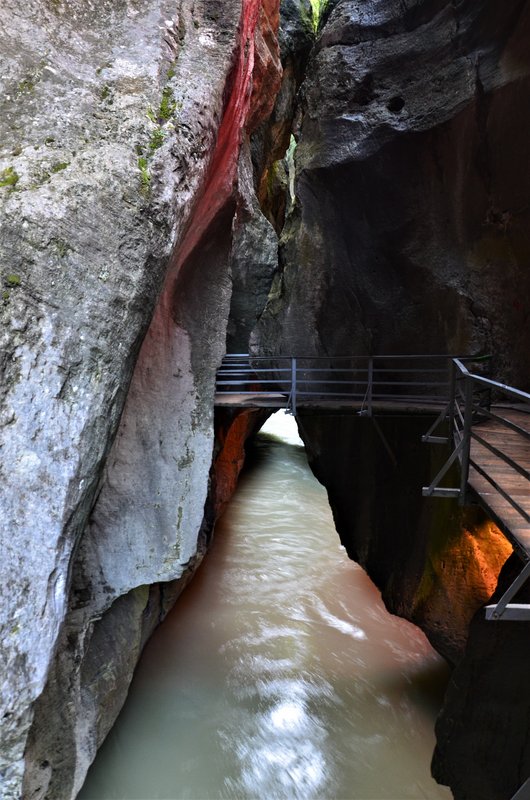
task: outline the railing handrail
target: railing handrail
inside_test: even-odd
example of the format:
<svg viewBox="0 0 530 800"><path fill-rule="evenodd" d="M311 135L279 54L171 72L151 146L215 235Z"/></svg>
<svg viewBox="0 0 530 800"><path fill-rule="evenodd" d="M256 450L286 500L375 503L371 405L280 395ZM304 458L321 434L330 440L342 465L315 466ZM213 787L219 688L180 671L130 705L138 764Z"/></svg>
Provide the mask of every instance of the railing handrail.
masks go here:
<svg viewBox="0 0 530 800"><path fill-rule="evenodd" d="M416 360L420 359L427 360L443 360L447 361L451 360L468 361L486 361L491 359L491 355L463 356L460 354L378 354L374 355L364 354L334 355L305 355L297 353L293 355L284 354L264 355L248 353L242 353L234 354L230 353L223 356L223 362L227 359L243 358L245 359L275 361L276 360L290 360L294 357L300 360L329 361L332 360L392 360Z"/></svg>
<svg viewBox="0 0 530 800"><path fill-rule="evenodd" d="M515 421L504 417L491 409L491 392L501 394L518 401L519 410L530 414L530 393L493 379L471 372L463 362L463 358L453 358L452 364L451 392L448 406L424 437L424 441L445 441L453 444L452 453L429 487L425 487L423 491L424 497L434 495L459 497L461 505L466 502L466 492L469 481L469 471L472 466L518 513L525 522L530 522L528 513L511 493L500 486L487 464L480 462L480 456L473 453L471 446L473 441L489 452L525 480L530 482L530 472L518 460L502 450L500 445L494 445L478 433L474 428L477 413L481 419L489 418L497 422L503 428L511 429L525 438L530 440L530 432ZM452 489L440 487L441 481L457 458L461 461L460 487ZM438 424L449 419L449 438L432 436ZM474 393L477 388L489 390L486 406L474 399Z"/></svg>
<svg viewBox="0 0 530 800"><path fill-rule="evenodd" d="M216 390L219 395L234 394L264 396L275 392L288 393L288 408L296 407L297 399L313 400L320 394L329 400L348 396L351 401L365 400L371 415L374 402L398 399L416 404L422 401L428 405L445 403L450 390L453 371L451 355L440 355L417 354L317 356L260 355L242 353L225 355L217 373ZM460 356L460 361L484 361L488 356ZM393 392L397 392L401 398L394 397Z"/></svg>
<svg viewBox="0 0 530 800"><path fill-rule="evenodd" d="M468 370L459 358L455 358L453 361L463 376L471 380L476 383L501 391L511 397L522 400L524 402L530 403L530 394L524 391L503 383L473 373Z"/></svg>
<svg viewBox="0 0 530 800"><path fill-rule="evenodd" d="M451 354L379 354L374 356L363 354L335 355L267 355L247 353L231 353L224 356L217 374L216 390L219 395L254 395L258 398L268 396L271 403L274 395L283 394L287 399L287 407L294 411L298 402L315 402L317 398L330 400L347 399L361 406L361 413L371 415L374 404L382 402L420 404L430 408L433 404L442 405L447 402L453 370ZM461 363L480 362L490 357L459 355Z"/></svg>

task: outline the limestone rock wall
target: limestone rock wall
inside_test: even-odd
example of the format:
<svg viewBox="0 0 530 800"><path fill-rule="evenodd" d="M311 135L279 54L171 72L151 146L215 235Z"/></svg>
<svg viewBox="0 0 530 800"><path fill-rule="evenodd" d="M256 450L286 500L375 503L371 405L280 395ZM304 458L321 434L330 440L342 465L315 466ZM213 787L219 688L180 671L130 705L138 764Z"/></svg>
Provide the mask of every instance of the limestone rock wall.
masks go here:
<svg viewBox="0 0 530 800"><path fill-rule="evenodd" d="M496 373L521 385L527 383L530 366L525 332L528 328L530 287L527 268L530 176L526 138L530 64L526 46L530 17L526 2L500 4L490 0L390 2L354 2L342 0L334 4L313 51L301 91L296 169L296 206L283 231L281 257L283 268L260 329L262 349L273 348L280 339L284 347L311 353L388 352L494 352Z"/></svg>
<svg viewBox="0 0 530 800"><path fill-rule="evenodd" d="M272 106L280 75L276 31L279 14L275 0L165 0L128 3L32 0L23 5L7 0L0 10L2 106L0 125L1 283L0 434L2 482L1 673L0 794L5 798L71 798L78 792L88 766L123 702L134 664L148 634L163 615L202 555L206 533L204 518L213 445L213 393L215 369L223 353L231 290L229 267L232 222L239 200L237 162L246 127L258 124Z"/></svg>

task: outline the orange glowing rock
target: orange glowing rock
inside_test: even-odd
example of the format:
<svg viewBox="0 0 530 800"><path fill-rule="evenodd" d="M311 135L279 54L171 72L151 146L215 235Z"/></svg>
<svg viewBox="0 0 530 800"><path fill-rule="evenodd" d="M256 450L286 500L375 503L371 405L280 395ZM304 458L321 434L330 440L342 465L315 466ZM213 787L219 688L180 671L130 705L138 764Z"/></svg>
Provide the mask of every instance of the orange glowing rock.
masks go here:
<svg viewBox="0 0 530 800"><path fill-rule="evenodd" d="M461 530L448 537L441 547L430 545L423 575L415 595L414 621L426 630L439 632L440 638L445 641L444 653L453 661L457 661L464 648L471 620L480 607L487 603L496 588L500 571L513 550L512 546L495 524L484 516L480 509L466 508L463 512Z"/></svg>

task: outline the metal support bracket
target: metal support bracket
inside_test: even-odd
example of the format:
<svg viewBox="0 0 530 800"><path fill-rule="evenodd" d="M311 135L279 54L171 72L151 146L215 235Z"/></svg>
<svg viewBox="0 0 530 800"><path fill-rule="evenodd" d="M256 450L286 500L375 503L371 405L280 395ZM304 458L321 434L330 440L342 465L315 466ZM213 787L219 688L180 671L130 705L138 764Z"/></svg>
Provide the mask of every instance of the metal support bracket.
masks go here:
<svg viewBox="0 0 530 800"><path fill-rule="evenodd" d="M370 356L368 366L368 376L367 399L367 412L369 417L373 417L373 389L374 367L374 362L372 357Z"/></svg>
<svg viewBox="0 0 530 800"><path fill-rule="evenodd" d="M519 575L502 596L496 605L492 605L486 606L485 610L486 620L492 620L530 621L530 605L520 604L510 604L510 601L526 582L530 577L530 561L528 561Z"/></svg>
<svg viewBox="0 0 530 800"><path fill-rule="evenodd" d="M463 447L463 439L456 447L450 457L436 476L429 487L422 487L422 495L425 497L437 496L448 497L459 497L461 490L456 488L445 489L437 486L440 481L448 471L459 455Z"/></svg>
<svg viewBox="0 0 530 800"><path fill-rule="evenodd" d="M422 496L427 497L457 498L460 497L460 488L442 487L422 487Z"/></svg>
<svg viewBox="0 0 530 800"><path fill-rule="evenodd" d="M512 798L511 800L530 800L530 778L528 778L523 784Z"/></svg>
<svg viewBox="0 0 530 800"><path fill-rule="evenodd" d="M437 428L447 419L451 412L452 400L443 410L436 419L426 434L421 437L422 442L427 443L446 443L449 441L449 437L440 437L432 435Z"/></svg>
<svg viewBox="0 0 530 800"><path fill-rule="evenodd" d="M287 408L287 413L292 414L295 418L297 414L297 361L296 357L291 357L291 391L288 399Z"/></svg>

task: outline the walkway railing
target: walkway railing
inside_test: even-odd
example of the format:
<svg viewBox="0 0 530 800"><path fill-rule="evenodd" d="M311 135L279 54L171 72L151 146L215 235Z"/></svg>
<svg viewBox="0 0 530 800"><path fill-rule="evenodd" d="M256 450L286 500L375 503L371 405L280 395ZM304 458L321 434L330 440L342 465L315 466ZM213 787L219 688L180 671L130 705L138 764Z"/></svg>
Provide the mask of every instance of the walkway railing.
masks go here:
<svg viewBox="0 0 530 800"><path fill-rule="evenodd" d="M218 372L216 388L218 396L231 395L236 405L266 397L270 404L288 408L295 415L300 404L324 408L329 401L344 403L361 415L372 416L379 410L412 410L413 405L442 411L422 441L449 445L450 453L445 463L429 486L422 488L425 497L457 497L462 505L467 501L470 483L487 509L518 545L526 564L521 573L497 603L486 608L487 619L530 620L530 605L510 604L516 593L530 577L530 445L530 394L487 377L485 373L489 365L489 357L465 358L446 356L305 357L283 356L267 357L240 354L226 356ZM461 466L457 486L442 486L456 461Z"/></svg>
<svg viewBox="0 0 530 800"><path fill-rule="evenodd" d="M348 401L359 405L362 413L371 417L375 404L416 404L437 406L446 405L450 386L450 356L407 355L362 357L256 356L245 354L232 354L225 357L217 374L216 390L218 395L233 395L258 398L283 397L288 409L295 415L300 404L315 404L321 401Z"/></svg>
<svg viewBox="0 0 530 800"><path fill-rule="evenodd" d="M449 403L422 440L429 442L446 442L452 446L452 453L429 487L423 489L423 496L458 497L461 504L467 503L470 486L474 489L483 504L517 545L526 563L521 572L498 601L485 609L486 620L530 621L530 605L511 602L530 577L530 394L518 389L471 372L460 359L454 359L453 363ZM460 486L444 487L439 485L457 459L460 463ZM448 436L435 436L437 426L448 423ZM525 792L530 792L530 784L525 784Z"/></svg>
<svg viewBox="0 0 530 800"><path fill-rule="evenodd" d="M472 455L472 443L476 442L525 478L530 481L530 471L481 435L479 421L494 420L506 430L514 431L530 441L530 432L502 414L502 404L509 402L509 406L530 415L530 394L468 370L462 359L454 358L452 362L449 402L423 439L424 442L453 444L452 453L429 487L423 489L423 496L459 497L461 503L465 504L470 465L489 482L521 515L530 525L530 517L523 507L498 484L491 472ZM457 458L460 463L460 486L448 488L439 485ZM444 421L448 422L449 436L438 436L433 433Z"/></svg>

